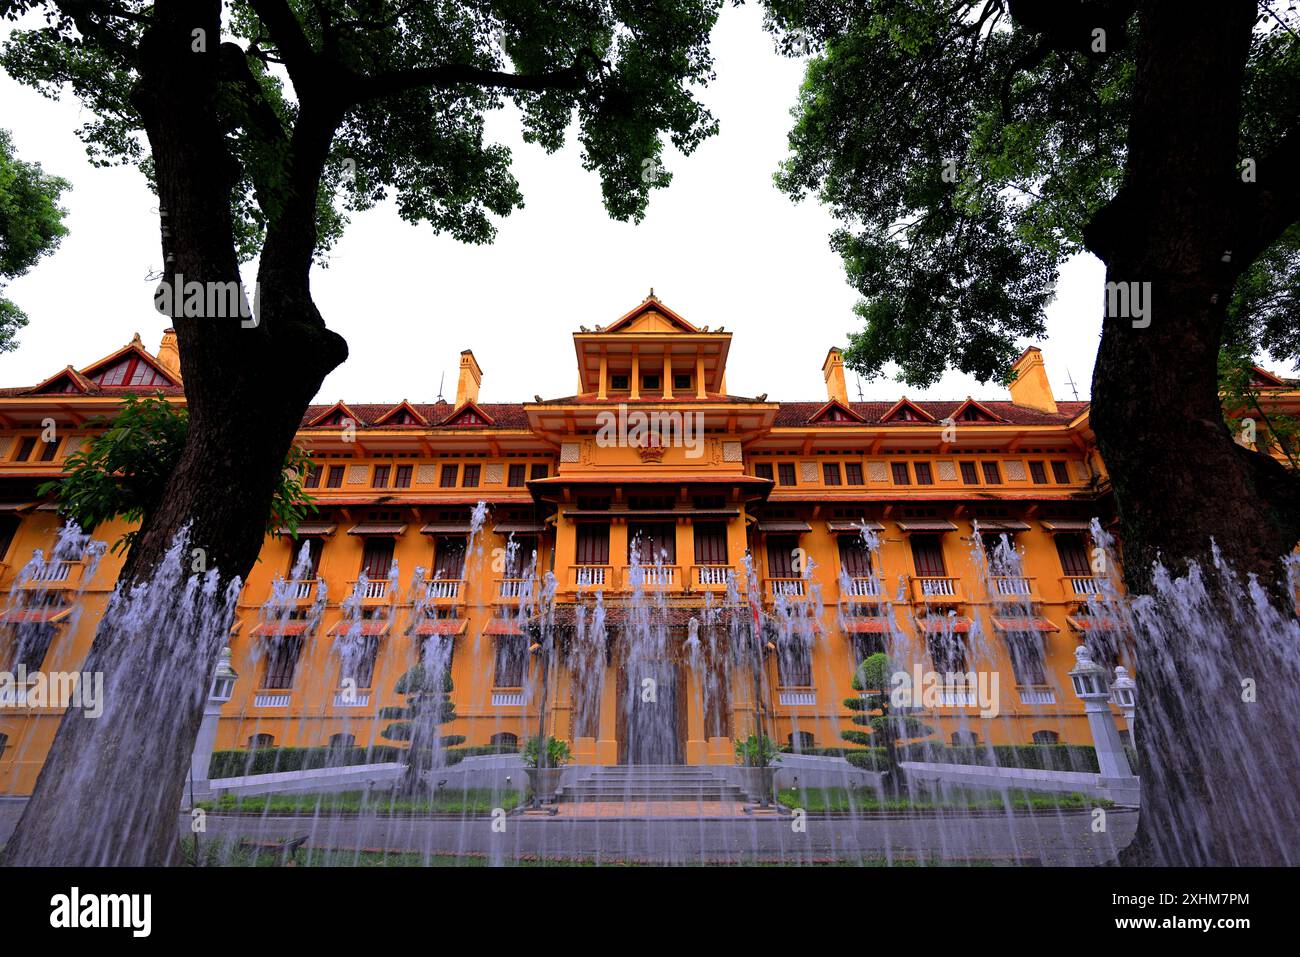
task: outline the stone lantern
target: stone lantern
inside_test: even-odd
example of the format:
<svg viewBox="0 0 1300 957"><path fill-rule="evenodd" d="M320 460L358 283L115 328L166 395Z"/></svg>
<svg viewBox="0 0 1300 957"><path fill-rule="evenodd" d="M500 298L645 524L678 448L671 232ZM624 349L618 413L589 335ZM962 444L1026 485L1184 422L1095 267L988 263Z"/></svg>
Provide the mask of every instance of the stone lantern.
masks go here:
<svg viewBox="0 0 1300 957"><path fill-rule="evenodd" d="M1130 746L1136 748L1135 733L1136 703L1136 683L1123 666L1117 666L1115 672L1115 679L1112 685L1112 702L1119 707L1125 718L1127 725Z"/></svg>
<svg viewBox="0 0 1300 957"><path fill-rule="evenodd" d="M226 646L222 650L218 663L213 675L191 762L192 789L196 798L209 790L208 773L215 742L222 705L230 701L238 675L231 663L232 655L230 647Z"/></svg>
<svg viewBox="0 0 1300 957"><path fill-rule="evenodd" d="M1093 660L1091 650L1083 643L1075 650L1076 666L1069 673L1076 695L1083 701L1094 744L1102 784L1119 779L1132 779L1132 773L1110 707L1110 693L1107 670Z"/></svg>

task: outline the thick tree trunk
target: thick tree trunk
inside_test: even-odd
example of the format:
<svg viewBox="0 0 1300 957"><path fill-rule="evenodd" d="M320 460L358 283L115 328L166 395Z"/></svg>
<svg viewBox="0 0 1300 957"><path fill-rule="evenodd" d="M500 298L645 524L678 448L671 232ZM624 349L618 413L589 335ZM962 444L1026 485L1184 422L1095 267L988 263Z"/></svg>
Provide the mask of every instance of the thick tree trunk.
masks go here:
<svg viewBox="0 0 1300 957"><path fill-rule="evenodd" d="M1125 582L1132 593L1153 593L1156 562L1181 576L1193 562L1212 568L1214 546L1238 574L1254 574L1283 607L1283 559L1300 535L1300 508L1294 479L1278 463L1237 446L1223 422L1217 387L1217 359L1228 299L1241 268L1237 212L1240 203L1237 148L1244 71L1255 7L1250 0L1223 3L1212 17L1192 13L1173 0L1151 0L1140 5L1141 32L1125 184L1088 230L1088 244L1107 264L1107 281L1149 291L1146 317L1107 316L1094 373L1091 420L1114 487L1122 522ZM1295 852L1260 841L1267 815L1244 790L1262 784L1253 774L1234 772L1234 760L1221 746L1249 726L1264 736L1250 745L1258 767L1268 763L1268 752L1290 754L1300 733L1289 690L1264 684L1283 680L1287 670L1249 619L1225 617L1219 627L1232 632L1231 641L1181 642L1139 627L1137 655L1140 680L1138 743L1144 774L1144 809L1130 860L1169 863L1244 863L1293 858ZM1238 678L1260 682L1258 702L1242 702ZM1221 673L1226 687L1188 677L1208 667ZM1240 590L1237 581L1211 582L1210 589ZM1228 689L1215 700L1197 700L1198 693ZM1188 660L1215 654L1219 661ZM1209 607L1227 608L1226 597Z"/></svg>
<svg viewBox="0 0 1300 957"><path fill-rule="evenodd" d="M146 589L131 600L119 590L100 625L84 670L104 672L105 714L94 720L72 714L63 721L4 860L11 865L155 865L174 861L178 852L178 819L188 767L213 669L229 629L231 608L221 595L254 564L263 542L270 501L302 414L325 374L347 356L343 340L325 329L307 291L314 218L289 230L293 241L269 238L259 279L261 307L256 328L245 327L239 317L175 318L190 419L188 443L158 508L148 516L123 571L122 581ZM156 163L167 278L180 274L186 282L240 282L232 229L231 187L238 169L224 146L217 106L216 46L220 3L158 2L156 23L141 44L144 66L137 98ZM194 30L205 30L213 48L207 56L194 51ZM164 557L182 532L188 533L184 551L169 564ZM195 589L193 579L206 571L212 596ZM306 188L313 209L315 182Z"/></svg>

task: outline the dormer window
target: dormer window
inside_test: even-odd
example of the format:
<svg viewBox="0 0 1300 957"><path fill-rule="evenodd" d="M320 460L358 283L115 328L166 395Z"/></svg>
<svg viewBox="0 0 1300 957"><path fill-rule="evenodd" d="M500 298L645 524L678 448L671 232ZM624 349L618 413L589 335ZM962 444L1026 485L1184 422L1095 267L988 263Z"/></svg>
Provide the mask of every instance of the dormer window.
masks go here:
<svg viewBox="0 0 1300 957"><path fill-rule="evenodd" d="M630 376L626 374L615 374L611 376L611 382L610 389L617 391L628 391L630 388Z"/></svg>
<svg viewBox="0 0 1300 957"><path fill-rule="evenodd" d="M148 363L137 356L132 355L103 369L92 377L92 381L101 386L166 386L172 383Z"/></svg>
<svg viewBox="0 0 1300 957"><path fill-rule="evenodd" d="M681 390L683 391L690 390L692 386L692 376L688 373L683 374L674 374L673 379L673 386L674 390Z"/></svg>
<svg viewBox="0 0 1300 957"><path fill-rule="evenodd" d="M642 387L644 390L651 391L659 390L661 387L661 377L657 374L648 374L642 376Z"/></svg>

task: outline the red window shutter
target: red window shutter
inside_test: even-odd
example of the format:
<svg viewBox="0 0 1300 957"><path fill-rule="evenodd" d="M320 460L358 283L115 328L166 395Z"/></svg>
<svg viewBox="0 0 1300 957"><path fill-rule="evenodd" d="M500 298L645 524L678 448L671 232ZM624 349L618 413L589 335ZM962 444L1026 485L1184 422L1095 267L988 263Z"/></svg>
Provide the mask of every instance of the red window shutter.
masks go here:
<svg viewBox="0 0 1300 957"><path fill-rule="evenodd" d="M609 526L605 524L584 522L577 525L577 553L576 558L577 564L588 565L601 565L608 564L609 556Z"/></svg>
<svg viewBox="0 0 1300 957"><path fill-rule="evenodd" d="M911 535L911 544L917 576L922 577L947 577L946 568L944 562L941 540L937 535Z"/></svg>

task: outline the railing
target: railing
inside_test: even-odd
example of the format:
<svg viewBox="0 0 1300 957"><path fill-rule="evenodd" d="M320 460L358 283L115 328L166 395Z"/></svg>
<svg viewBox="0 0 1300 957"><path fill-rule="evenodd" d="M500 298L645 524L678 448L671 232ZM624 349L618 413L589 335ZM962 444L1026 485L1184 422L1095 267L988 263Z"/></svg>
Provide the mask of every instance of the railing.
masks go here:
<svg viewBox="0 0 1300 957"><path fill-rule="evenodd" d="M317 586L320 582L317 578L307 580L291 580L286 583L286 594L292 600L309 602L315 598Z"/></svg>
<svg viewBox="0 0 1300 957"><path fill-rule="evenodd" d="M952 601L961 599L960 579L951 577L939 577L917 576L911 578L913 589L914 600L922 602L931 601Z"/></svg>
<svg viewBox="0 0 1300 957"><path fill-rule="evenodd" d="M769 578L765 580L768 599L774 599L779 597L794 598L805 598L807 593L807 580L800 578Z"/></svg>
<svg viewBox="0 0 1300 957"><path fill-rule="evenodd" d="M1048 688L1026 688L1019 688L1019 695L1021 704L1040 705L1052 705L1056 703L1056 697L1054 689Z"/></svg>
<svg viewBox="0 0 1300 957"><path fill-rule="evenodd" d="M370 701L370 692L365 692L354 691L350 692L339 692L334 695L333 700L333 706L337 708L348 707L365 707L369 705Z"/></svg>
<svg viewBox="0 0 1300 957"><path fill-rule="evenodd" d="M639 567L641 587L648 589L670 589L676 586L680 578L680 567L673 565L652 565ZM629 567L624 569L623 576L625 590L631 590L635 584L636 569Z"/></svg>
<svg viewBox="0 0 1300 957"><path fill-rule="evenodd" d="M841 593L846 597L857 598L864 597L877 598L883 595L883 587L881 581L873 577L856 577L848 579L848 585Z"/></svg>
<svg viewBox="0 0 1300 957"><path fill-rule="evenodd" d="M606 565L574 565L571 571L572 583L578 587L596 587L603 588L608 586L612 578L612 566Z"/></svg>
<svg viewBox="0 0 1300 957"><path fill-rule="evenodd" d="M1067 595L1084 596L1099 594L1101 590L1100 580L1092 576L1067 576L1062 579L1063 586Z"/></svg>
<svg viewBox="0 0 1300 957"><path fill-rule="evenodd" d="M725 589L728 583L729 577L734 574L734 569L729 565L717 564L692 566L691 579L693 587L700 589Z"/></svg>
<svg viewBox="0 0 1300 957"><path fill-rule="evenodd" d="M997 596L1028 599L1034 595L1034 578L1018 576L996 576L991 579L993 593Z"/></svg>
<svg viewBox="0 0 1300 957"><path fill-rule="evenodd" d="M524 703L524 693L521 691L501 691L493 690L491 694L491 702L492 706L501 707L511 707L522 706Z"/></svg>
<svg viewBox="0 0 1300 957"><path fill-rule="evenodd" d="M525 578L504 578L498 581L497 600L519 600L528 595L536 593L536 580Z"/></svg>
<svg viewBox="0 0 1300 957"><path fill-rule="evenodd" d="M256 693L254 701L254 706L259 707L288 707L290 699L290 692L286 692L266 693Z"/></svg>
<svg viewBox="0 0 1300 957"><path fill-rule="evenodd" d="M66 587L76 583L80 580L83 561L52 561L40 567L35 568L26 582L26 587L33 588Z"/></svg>
<svg viewBox="0 0 1300 957"><path fill-rule="evenodd" d="M426 598L430 600L442 600L453 601L459 599L462 590L463 580L441 579L428 579L426 583Z"/></svg>
<svg viewBox="0 0 1300 957"><path fill-rule="evenodd" d="M364 600L384 599L387 595L389 583L388 579L366 580L359 596ZM352 580L349 584L351 593L355 594L360 582Z"/></svg>
<svg viewBox="0 0 1300 957"><path fill-rule="evenodd" d="M814 689L779 689L778 694L778 703L782 706L804 706L816 704L816 694Z"/></svg>
<svg viewBox="0 0 1300 957"><path fill-rule="evenodd" d="M937 693L937 706L942 707L972 707L978 704L977 695L975 689L956 687L952 688L943 688L935 689Z"/></svg>

